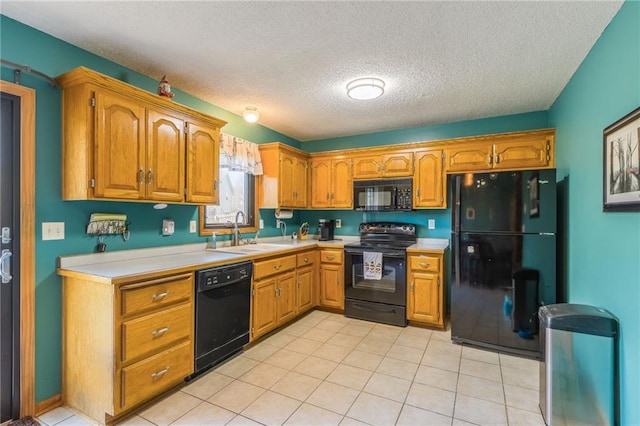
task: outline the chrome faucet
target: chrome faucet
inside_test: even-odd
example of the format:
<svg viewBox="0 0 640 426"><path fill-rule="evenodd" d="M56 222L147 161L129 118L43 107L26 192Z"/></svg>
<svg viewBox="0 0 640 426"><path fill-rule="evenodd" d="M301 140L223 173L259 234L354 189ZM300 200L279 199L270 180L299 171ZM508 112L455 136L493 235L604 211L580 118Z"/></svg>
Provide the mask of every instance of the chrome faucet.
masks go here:
<svg viewBox="0 0 640 426"><path fill-rule="evenodd" d="M240 216L242 216L243 223L246 219L245 215L243 211L239 210L236 214L234 226L233 242L232 246L236 246L240 245L242 239L238 228L238 221Z"/></svg>

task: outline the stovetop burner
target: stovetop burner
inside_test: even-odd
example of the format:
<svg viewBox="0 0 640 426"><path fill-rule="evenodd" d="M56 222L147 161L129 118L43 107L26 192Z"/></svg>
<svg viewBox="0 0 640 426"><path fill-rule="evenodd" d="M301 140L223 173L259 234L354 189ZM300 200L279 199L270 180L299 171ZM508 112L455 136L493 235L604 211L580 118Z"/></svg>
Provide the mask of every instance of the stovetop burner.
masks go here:
<svg viewBox="0 0 640 426"><path fill-rule="evenodd" d="M383 250L403 250L416 243L416 229L415 225L406 223L384 222L376 222L372 223L361 223L359 227L360 238L360 242L348 244L344 247Z"/></svg>

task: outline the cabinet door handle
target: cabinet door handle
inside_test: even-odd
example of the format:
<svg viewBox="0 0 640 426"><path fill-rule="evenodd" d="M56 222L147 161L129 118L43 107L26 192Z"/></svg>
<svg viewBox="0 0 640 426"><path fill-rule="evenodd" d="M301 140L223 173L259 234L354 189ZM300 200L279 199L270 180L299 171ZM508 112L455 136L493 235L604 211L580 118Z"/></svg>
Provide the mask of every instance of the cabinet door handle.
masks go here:
<svg viewBox="0 0 640 426"><path fill-rule="evenodd" d="M427 268L431 265L429 263L423 262L419 262L419 266L426 268Z"/></svg>
<svg viewBox="0 0 640 426"><path fill-rule="evenodd" d="M282 264L278 265L273 265L273 269L277 271L278 270L282 267Z"/></svg>
<svg viewBox="0 0 640 426"><path fill-rule="evenodd" d="M166 333L169 329L171 327L168 326L158 329L152 331L151 333L154 337Z"/></svg>
<svg viewBox="0 0 640 426"><path fill-rule="evenodd" d="M214 190L217 190L218 188L218 183L217 179L215 180L214 180L213 184Z"/></svg>
<svg viewBox="0 0 640 426"><path fill-rule="evenodd" d="M500 156L501 155L497 154L495 156L495 162L496 164L500 163Z"/></svg>
<svg viewBox="0 0 640 426"><path fill-rule="evenodd" d="M412 282L411 285L411 292L414 293L414 282Z"/></svg>
<svg viewBox="0 0 640 426"><path fill-rule="evenodd" d="M491 165L492 163L492 155L490 154L488 154L488 165Z"/></svg>
<svg viewBox="0 0 640 426"><path fill-rule="evenodd" d="M162 299L166 297L170 294L170 291L164 291L166 292L154 294L151 296L152 300Z"/></svg>
<svg viewBox="0 0 640 426"><path fill-rule="evenodd" d="M301 284L301 283L299 280L297 283L297 287L300 288Z"/></svg>
<svg viewBox="0 0 640 426"><path fill-rule="evenodd" d="M144 183L144 179L145 173L143 169L144 168L140 168L138 172L138 183L142 185Z"/></svg>
<svg viewBox="0 0 640 426"><path fill-rule="evenodd" d="M148 174L148 184L152 184L154 175L153 172L153 171L150 167Z"/></svg>
<svg viewBox="0 0 640 426"><path fill-rule="evenodd" d="M3 249L1 253L0 260L0 275L2 284L6 284L12 281L12 277L10 267L11 266L9 261L11 256L12 256L12 252L8 249Z"/></svg>
<svg viewBox="0 0 640 426"><path fill-rule="evenodd" d="M163 369L157 372L151 374L151 378L154 379L161 377L169 371L170 367L169 368L168 366Z"/></svg>

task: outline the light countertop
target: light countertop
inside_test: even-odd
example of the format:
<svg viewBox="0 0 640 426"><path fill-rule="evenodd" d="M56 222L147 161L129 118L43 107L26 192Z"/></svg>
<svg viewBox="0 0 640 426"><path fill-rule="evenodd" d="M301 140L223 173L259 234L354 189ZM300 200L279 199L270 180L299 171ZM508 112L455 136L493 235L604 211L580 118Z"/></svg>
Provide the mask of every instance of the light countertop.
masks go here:
<svg viewBox="0 0 640 426"><path fill-rule="evenodd" d="M281 237L261 239L257 245L248 245L233 247L220 244L216 249L207 249L206 243L189 244L154 248L126 250L111 252L86 254L73 256L63 256L58 258L58 274L64 276L76 276L80 274L108 280L162 272L180 272L186 269L202 269L215 266L263 258L281 253L294 252L315 247L334 247L342 249L346 243L357 241L358 237L341 236L340 239L331 241L282 239ZM262 244L268 245L268 248L258 250Z"/></svg>
<svg viewBox="0 0 640 426"><path fill-rule="evenodd" d="M246 245L235 247L228 246L226 240L215 249L207 249L206 243L200 243L160 247L156 248L138 249L58 257L58 273L63 276L72 276L83 275L105 280L119 279L146 275L144 274L183 272L250 260L257 260L279 254L293 253L313 247L342 249L345 244L359 241L358 236L339 236L340 239L329 241L284 239L280 237L261 239L257 245ZM409 248L408 251L432 250L445 251L449 243L447 239L418 239L417 243Z"/></svg>

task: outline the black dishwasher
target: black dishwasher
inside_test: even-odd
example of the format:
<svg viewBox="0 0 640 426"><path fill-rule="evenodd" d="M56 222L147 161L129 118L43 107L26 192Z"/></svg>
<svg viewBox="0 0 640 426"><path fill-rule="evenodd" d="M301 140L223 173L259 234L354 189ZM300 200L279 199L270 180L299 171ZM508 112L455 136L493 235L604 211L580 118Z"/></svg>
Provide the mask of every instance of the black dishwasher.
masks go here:
<svg viewBox="0 0 640 426"><path fill-rule="evenodd" d="M196 271L195 330L195 365L193 378L208 368L222 361L238 351L249 341L252 262L247 262L233 264Z"/></svg>

